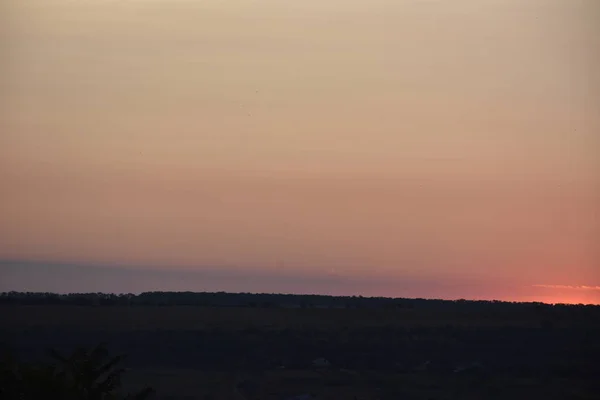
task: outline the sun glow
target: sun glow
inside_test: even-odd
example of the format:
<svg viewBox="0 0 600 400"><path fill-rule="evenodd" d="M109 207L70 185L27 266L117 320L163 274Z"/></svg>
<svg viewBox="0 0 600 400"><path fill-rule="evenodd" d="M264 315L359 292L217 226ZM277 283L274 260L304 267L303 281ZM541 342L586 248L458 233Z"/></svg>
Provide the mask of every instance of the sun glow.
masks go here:
<svg viewBox="0 0 600 400"><path fill-rule="evenodd" d="M582 285L547 285L541 284L539 285L533 285L533 287L539 289L536 292L536 301L540 301L545 303L558 304L600 304L600 286Z"/></svg>

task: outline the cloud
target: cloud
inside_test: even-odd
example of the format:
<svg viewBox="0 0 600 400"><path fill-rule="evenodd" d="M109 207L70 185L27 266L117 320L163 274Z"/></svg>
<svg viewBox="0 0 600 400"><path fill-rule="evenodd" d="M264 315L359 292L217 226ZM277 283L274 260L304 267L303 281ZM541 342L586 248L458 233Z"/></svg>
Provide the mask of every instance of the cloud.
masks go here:
<svg viewBox="0 0 600 400"><path fill-rule="evenodd" d="M532 285L535 287L550 289L559 289L564 290L562 289L571 290L575 290L596 291L600 291L600 286L596 286L576 285L551 285L539 284L537 285Z"/></svg>

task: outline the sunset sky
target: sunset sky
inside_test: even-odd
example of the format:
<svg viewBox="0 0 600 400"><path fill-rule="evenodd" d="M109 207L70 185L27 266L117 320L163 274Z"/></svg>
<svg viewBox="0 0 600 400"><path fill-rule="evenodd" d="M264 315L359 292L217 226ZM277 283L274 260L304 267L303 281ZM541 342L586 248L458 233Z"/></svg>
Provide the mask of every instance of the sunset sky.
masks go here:
<svg viewBox="0 0 600 400"><path fill-rule="evenodd" d="M147 290L246 291L600 303L600 4L595 0L3 0L0 9L0 290L137 292Z"/></svg>

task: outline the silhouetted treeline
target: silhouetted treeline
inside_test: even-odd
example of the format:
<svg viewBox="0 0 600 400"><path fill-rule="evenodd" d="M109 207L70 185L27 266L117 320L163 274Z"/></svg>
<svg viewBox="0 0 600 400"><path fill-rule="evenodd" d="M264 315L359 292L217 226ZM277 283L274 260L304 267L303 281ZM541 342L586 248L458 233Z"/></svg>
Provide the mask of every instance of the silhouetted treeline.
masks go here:
<svg viewBox="0 0 600 400"><path fill-rule="evenodd" d="M45 292L20 292L13 291L0 293L0 304L9 305L66 305L89 306L200 306L223 307L331 308L383 308L392 309L396 308L441 309L507 309L516 310L520 309L535 310L542 313L547 310L566 309L577 309L591 313L600 311L600 306L588 305L571 305L561 304L553 305L542 303L526 303L495 301L482 301L392 298L378 297L310 295L237 293L215 292L144 292L140 294L82 293L61 294Z"/></svg>

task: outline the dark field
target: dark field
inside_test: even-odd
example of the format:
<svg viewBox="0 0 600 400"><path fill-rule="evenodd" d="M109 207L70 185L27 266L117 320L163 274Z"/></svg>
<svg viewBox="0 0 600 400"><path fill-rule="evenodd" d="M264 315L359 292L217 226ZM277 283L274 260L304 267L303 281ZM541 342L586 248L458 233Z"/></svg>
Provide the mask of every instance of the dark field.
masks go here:
<svg viewBox="0 0 600 400"><path fill-rule="evenodd" d="M600 321L597 308L582 307L544 308L531 306L482 309L463 307L378 309L174 306L132 306L0 305L0 340L9 342L25 360L40 358L48 347L69 351L79 345L90 346L106 341L111 352L128 354L127 387L150 385L157 390L156 398L187 399L283 399L308 392L327 399L600 399ZM313 366L313 359L326 358L331 364L323 367Z"/></svg>

